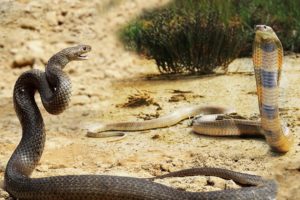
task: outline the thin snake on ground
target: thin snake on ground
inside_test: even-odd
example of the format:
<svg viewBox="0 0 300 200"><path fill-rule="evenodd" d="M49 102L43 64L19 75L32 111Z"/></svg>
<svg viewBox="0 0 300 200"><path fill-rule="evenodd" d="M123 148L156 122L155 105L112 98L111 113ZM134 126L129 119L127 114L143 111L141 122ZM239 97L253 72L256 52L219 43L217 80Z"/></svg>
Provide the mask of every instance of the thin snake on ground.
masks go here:
<svg viewBox="0 0 300 200"><path fill-rule="evenodd" d="M284 153L290 150L292 139L287 127L281 121L279 114L278 100L279 96L279 85L281 73L283 54L283 49L280 41L272 28L264 25L257 25L255 39L253 45L253 61L254 65L260 114L261 114L261 121L256 121L241 119L233 119L211 120L204 120L201 118L194 120L192 129L195 133L212 136L229 136L252 135L261 135L265 137L269 145L276 151ZM124 133L105 132L108 131L134 131L151 129L171 126L187 118L202 114L208 115L215 114L227 114L233 112L233 109L215 106L194 106L190 107L185 107L167 115L156 119L139 122L129 122L103 123L97 124L89 128L86 136L91 137L124 136Z"/></svg>
<svg viewBox="0 0 300 200"><path fill-rule="evenodd" d="M91 47L87 45L80 45L65 49L52 56L48 62L45 72L34 69L23 73L16 82L13 95L14 107L22 127L22 137L20 142L8 162L5 173L4 187L12 197L19 199L62 200L78 200L82 199L97 200L161 200L216 199L224 200L227 199L275 199L277 191L277 184L271 180L266 180L258 176L240 173L224 169L216 168L199 168L183 170L152 178L147 179L104 175L78 175L58 176L39 178L31 178L30 176L37 165L43 152L46 137L43 119L35 101L34 95L37 90L40 94L43 105L48 112L52 114L59 114L68 106L71 94L71 83L69 78L62 70L70 61L87 59L85 53L90 51ZM247 186L242 188L222 191L208 192L190 192L179 190L157 183L153 182L153 179L171 177L194 176L201 175L217 176L226 179L231 179L242 185Z"/></svg>

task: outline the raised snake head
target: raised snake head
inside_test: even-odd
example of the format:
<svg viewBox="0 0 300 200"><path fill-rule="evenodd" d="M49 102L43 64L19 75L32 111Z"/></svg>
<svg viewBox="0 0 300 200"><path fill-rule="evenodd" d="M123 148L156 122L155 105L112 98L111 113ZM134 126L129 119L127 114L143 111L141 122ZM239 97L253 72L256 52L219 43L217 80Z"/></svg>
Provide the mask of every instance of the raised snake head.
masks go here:
<svg viewBox="0 0 300 200"><path fill-rule="evenodd" d="M255 28L255 42L274 42L279 41L279 40L276 34L271 27L264 25L256 25Z"/></svg>
<svg viewBox="0 0 300 200"><path fill-rule="evenodd" d="M90 52L92 48L88 45L76 45L78 46L71 47L64 49L60 52L58 52L66 56L69 62L71 61L78 60L84 60L88 59L86 53Z"/></svg>

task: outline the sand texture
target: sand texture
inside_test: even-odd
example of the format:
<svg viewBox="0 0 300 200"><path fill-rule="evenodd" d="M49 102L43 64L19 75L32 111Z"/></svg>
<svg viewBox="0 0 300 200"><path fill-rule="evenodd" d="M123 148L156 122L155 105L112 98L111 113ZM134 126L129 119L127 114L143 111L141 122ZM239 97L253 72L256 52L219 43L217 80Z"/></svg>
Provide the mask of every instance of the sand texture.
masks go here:
<svg viewBox="0 0 300 200"><path fill-rule="evenodd" d="M0 7L0 166L0 179L3 183L3 176L6 164L21 137L20 125L13 108L12 93L14 82L21 73L31 68L43 69L49 57L63 48L82 43L91 45L93 49L87 61L71 63L65 68L73 83L73 93L71 105L63 114L56 116L49 115L42 106L38 94L36 97L44 118L47 134L46 147L39 165L32 175L36 177L71 174L108 174L138 177L149 177L187 168L208 166L225 168L258 175L277 180L279 184L278 199L300 200L300 107L300 57L294 54L286 56L284 61L281 104L281 116L287 123L294 138L294 142L290 152L281 156L271 151L264 139L240 138L236 137L218 138L201 136L191 133L190 120L186 120L172 127L146 131L131 132L122 140L86 138L85 125L104 122L152 119L168 113L179 107L191 105L220 105L234 107L239 114L247 117L258 116L258 108L254 75L252 71L252 62L250 58L237 59L229 66L229 72L206 76L160 76L153 61L148 61L124 50L116 35L117 31L130 20L147 8L166 4L167 0L134 0L130 1L92 0L88 1L78 0L59 1L55 0L36 1L32 0L2 0ZM238 187L233 182L214 177L192 177L159 181L165 184L191 191L211 191ZM129 101L139 96L146 97L132 106ZM0 188L0 200L8 198L8 194Z"/></svg>

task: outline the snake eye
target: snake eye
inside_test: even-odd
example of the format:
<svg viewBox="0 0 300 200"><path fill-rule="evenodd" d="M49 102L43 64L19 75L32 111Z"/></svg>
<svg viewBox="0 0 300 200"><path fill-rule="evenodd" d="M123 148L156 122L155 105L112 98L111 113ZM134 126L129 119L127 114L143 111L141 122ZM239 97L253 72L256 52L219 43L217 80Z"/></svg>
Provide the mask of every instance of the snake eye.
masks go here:
<svg viewBox="0 0 300 200"><path fill-rule="evenodd" d="M83 49L85 51L88 49L84 46Z"/></svg>
<svg viewBox="0 0 300 200"><path fill-rule="evenodd" d="M267 27L268 26L264 25L264 29L267 29Z"/></svg>

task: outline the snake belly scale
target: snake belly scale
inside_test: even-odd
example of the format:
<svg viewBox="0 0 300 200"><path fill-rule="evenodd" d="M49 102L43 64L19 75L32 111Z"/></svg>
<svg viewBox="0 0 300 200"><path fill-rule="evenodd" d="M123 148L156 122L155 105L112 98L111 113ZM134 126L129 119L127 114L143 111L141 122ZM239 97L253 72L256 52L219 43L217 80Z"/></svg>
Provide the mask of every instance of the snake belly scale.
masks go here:
<svg viewBox="0 0 300 200"><path fill-rule="evenodd" d="M83 199L96 200L159 200L218 199L222 200L229 199L275 199L277 190L277 184L271 180L266 180L258 176L251 175L218 168L201 168L189 169L171 173L160 177L156 177L148 179L102 175L78 175L58 176L39 178L31 178L30 176L40 159L44 149L45 140L46 136L43 119L34 98L35 91L39 92L44 106L47 111L52 114L59 114L67 107L71 96L71 83L69 78L63 71L64 67L70 62L74 60L83 60L87 58L85 54L91 50L91 47L87 45L81 45L64 49L51 57L47 64L45 72L38 70L31 70L23 73L16 82L14 89L14 107L22 127L22 137L20 142L9 160L6 168L4 184L5 188L11 196L20 199L55 200L79 200ZM194 175L206 175L217 176L226 179L231 179L243 185L248 186L239 189L211 192L190 192L178 190L152 181L157 178L189 176Z"/></svg>

